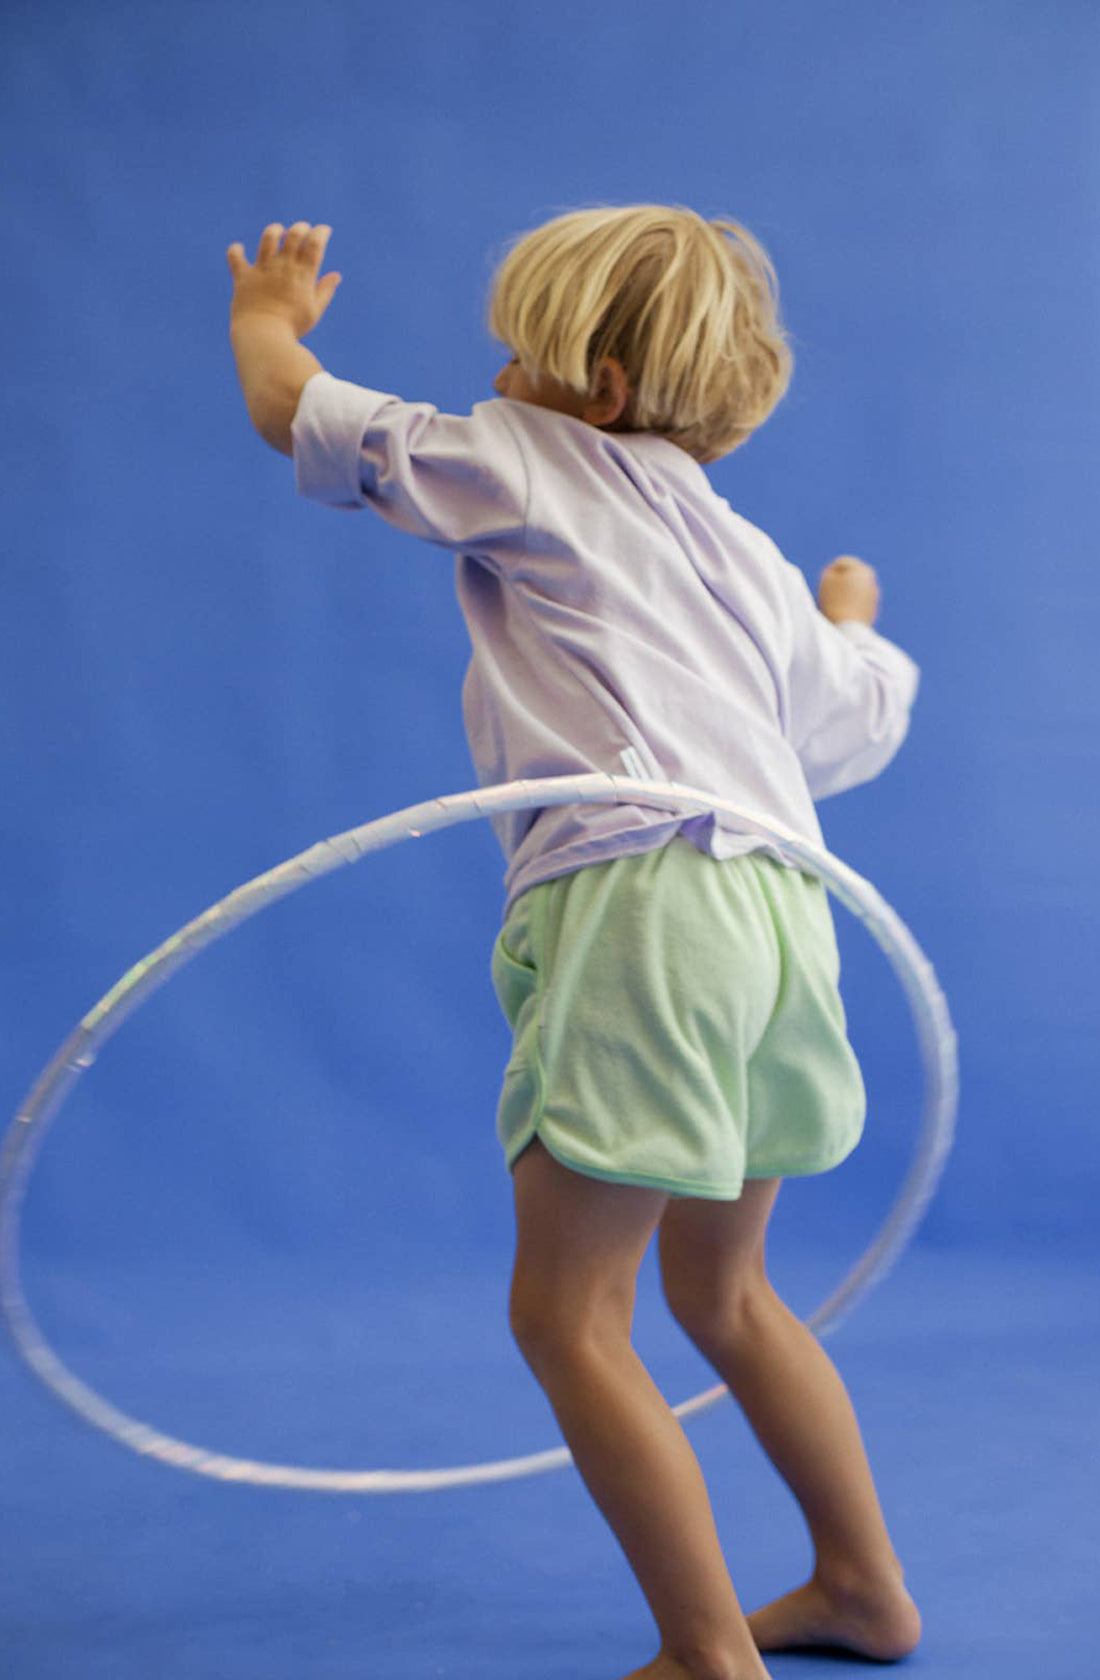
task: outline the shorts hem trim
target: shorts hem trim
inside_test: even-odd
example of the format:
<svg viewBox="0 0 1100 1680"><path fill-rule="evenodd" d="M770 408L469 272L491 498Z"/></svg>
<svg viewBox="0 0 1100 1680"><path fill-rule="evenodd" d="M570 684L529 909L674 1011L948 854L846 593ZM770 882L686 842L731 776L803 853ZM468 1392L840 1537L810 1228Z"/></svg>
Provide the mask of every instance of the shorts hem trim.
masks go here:
<svg viewBox="0 0 1100 1680"><path fill-rule="evenodd" d="M814 1158L806 1158L796 1163L783 1166L771 1165L764 1167L755 1166L744 1174L746 1178L795 1177L823 1174L842 1164L855 1150L862 1138L862 1129L842 1150L822 1161Z"/></svg>
<svg viewBox="0 0 1100 1680"><path fill-rule="evenodd" d="M559 1164L581 1175L606 1182L662 1191L667 1194L706 1199L725 1200L739 1200L743 1187L743 1181L735 1186L717 1186L712 1183L698 1185L676 1179L602 1169L572 1159L546 1137L536 1125L508 1164L510 1173L521 1154L536 1137Z"/></svg>

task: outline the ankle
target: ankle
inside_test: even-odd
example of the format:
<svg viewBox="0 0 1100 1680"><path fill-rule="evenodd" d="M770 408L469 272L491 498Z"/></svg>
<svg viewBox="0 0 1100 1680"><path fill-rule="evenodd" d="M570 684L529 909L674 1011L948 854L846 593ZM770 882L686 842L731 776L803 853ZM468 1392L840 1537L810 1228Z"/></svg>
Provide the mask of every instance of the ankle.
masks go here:
<svg viewBox="0 0 1100 1680"><path fill-rule="evenodd" d="M891 1560L870 1566L853 1564L848 1560L840 1561L817 1560L812 1579L832 1600L852 1604L861 1604L878 1601L905 1591L903 1566L896 1556Z"/></svg>
<svg viewBox="0 0 1100 1680"><path fill-rule="evenodd" d="M661 1656L670 1666L670 1673L683 1680L754 1680L767 1674L754 1643L746 1656L738 1656L729 1651L687 1652L674 1650L666 1645L662 1647Z"/></svg>

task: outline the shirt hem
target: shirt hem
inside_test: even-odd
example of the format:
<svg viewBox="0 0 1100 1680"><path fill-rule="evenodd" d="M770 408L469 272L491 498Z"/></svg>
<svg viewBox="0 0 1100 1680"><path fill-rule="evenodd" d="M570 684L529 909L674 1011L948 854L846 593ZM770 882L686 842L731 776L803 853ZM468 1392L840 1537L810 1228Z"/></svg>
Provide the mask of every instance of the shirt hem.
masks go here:
<svg viewBox="0 0 1100 1680"><path fill-rule="evenodd" d="M640 855L669 844L680 835L685 819L676 819L671 826L662 822L614 836L602 836L595 840L567 847L560 852L535 860L518 873L510 888L506 888L506 900L502 918L504 922L519 898L534 887L593 864L610 861L618 857ZM765 851L771 856L776 856L770 843L755 836L743 835L744 844L735 844L731 856L743 856L754 851ZM785 867L794 868L790 861L776 857ZM707 855L715 855L704 848L696 846ZM685 834L684 838L694 845L695 841Z"/></svg>

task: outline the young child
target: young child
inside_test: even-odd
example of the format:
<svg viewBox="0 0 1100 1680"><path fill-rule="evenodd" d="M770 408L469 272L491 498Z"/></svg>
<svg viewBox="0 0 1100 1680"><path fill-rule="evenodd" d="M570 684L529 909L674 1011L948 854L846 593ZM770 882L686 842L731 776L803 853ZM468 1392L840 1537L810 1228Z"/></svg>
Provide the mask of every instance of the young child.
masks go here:
<svg viewBox="0 0 1100 1680"><path fill-rule="evenodd" d="M491 977L515 1039L498 1106L497 1131L514 1180L517 1238L510 1318L518 1345L549 1400L580 1472L631 1564L661 1634L659 1655L631 1680L761 1680L761 1651L825 1643L891 1661L917 1646L921 1624L884 1522L852 1405L830 1357L774 1292L765 1271L765 1230L783 1177L829 1171L854 1150L864 1126L865 1093L838 989L839 955L825 885L713 816L683 819L639 802L549 808L493 818L509 868ZM677 207L637 205L569 212L515 240L495 276L487 325L513 353L488 399L463 417L332 377L297 342L327 308L340 276L317 277L331 228L269 226L252 267L234 245L231 336L250 414L264 438L294 459L297 491L338 509L372 508L394 526L455 552L457 592L474 650L463 688L464 717L480 785L598 770L699 787L823 846L813 801L869 780L887 767L906 735L920 674L912 659L872 628L880 598L873 568L844 556L821 575L818 610L800 570L713 489L703 468L741 446L783 398L792 372L771 260L746 228ZM726 1383L804 1512L816 1558L809 1581L746 1619L728 1575L700 1467L681 1427L631 1346L636 1274L656 1230L664 1290L673 1315Z"/></svg>

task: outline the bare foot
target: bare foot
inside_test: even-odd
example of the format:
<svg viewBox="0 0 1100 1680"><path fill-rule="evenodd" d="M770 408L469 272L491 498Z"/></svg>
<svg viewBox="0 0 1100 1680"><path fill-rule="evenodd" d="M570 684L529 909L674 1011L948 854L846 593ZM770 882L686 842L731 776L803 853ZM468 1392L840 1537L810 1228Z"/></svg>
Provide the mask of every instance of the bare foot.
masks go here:
<svg viewBox="0 0 1100 1680"><path fill-rule="evenodd" d="M710 1668L705 1671L694 1669L680 1662L662 1650L656 1659L645 1667L631 1672L624 1680L770 1680L768 1672L762 1665L758 1668L723 1669L720 1675L717 1669Z"/></svg>
<svg viewBox="0 0 1100 1680"><path fill-rule="evenodd" d="M880 1661L897 1661L913 1652L921 1638L921 1617L916 1605L902 1583L873 1592L827 1590L815 1577L803 1585L746 1617L760 1651L810 1646L843 1648Z"/></svg>

